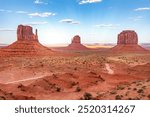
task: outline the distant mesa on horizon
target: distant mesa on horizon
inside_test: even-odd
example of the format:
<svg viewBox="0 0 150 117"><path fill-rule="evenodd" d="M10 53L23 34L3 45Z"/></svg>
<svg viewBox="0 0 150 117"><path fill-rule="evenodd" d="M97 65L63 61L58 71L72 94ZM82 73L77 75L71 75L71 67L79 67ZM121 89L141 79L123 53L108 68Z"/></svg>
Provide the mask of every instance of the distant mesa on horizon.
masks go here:
<svg viewBox="0 0 150 117"><path fill-rule="evenodd" d="M72 40L71 43L72 44L70 44L65 48L68 50L88 50L90 49L81 44L81 39L79 35L75 35Z"/></svg>
<svg viewBox="0 0 150 117"><path fill-rule="evenodd" d="M26 56L42 55L50 55L54 52L52 50L40 44L38 40L38 35L37 28L34 35L33 30L31 26L29 26L19 25L17 29L17 41L8 46L5 47L0 49L0 55L3 56L21 56L28 55Z"/></svg>
<svg viewBox="0 0 150 117"><path fill-rule="evenodd" d="M138 44L138 36L136 32L132 30L125 30L123 31L119 34L118 35L117 45L115 47L111 48L111 51L116 52L143 52L148 51L139 45Z"/></svg>

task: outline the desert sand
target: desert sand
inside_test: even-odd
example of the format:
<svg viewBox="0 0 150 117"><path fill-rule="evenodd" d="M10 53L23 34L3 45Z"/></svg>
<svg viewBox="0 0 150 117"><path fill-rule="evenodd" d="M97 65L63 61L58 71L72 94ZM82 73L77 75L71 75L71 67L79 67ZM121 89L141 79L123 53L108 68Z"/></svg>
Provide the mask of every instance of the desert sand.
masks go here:
<svg viewBox="0 0 150 117"><path fill-rule="evenodd" d="M100 52L90 52L80 52L74 53L69 56L54 56L32 57L1 57L0 60L0 93L1 99L62 99L117 99L118 95L123 97L118 98L121 99L149 99L150 77L150 53L138 54L112 54ZM85 96L86 92L87 93L92 95L89 97ZM125 87L119 90L118 87ZM141 88L142 92L138 93ZM117 92L113 95L112 92Z"/></svg>

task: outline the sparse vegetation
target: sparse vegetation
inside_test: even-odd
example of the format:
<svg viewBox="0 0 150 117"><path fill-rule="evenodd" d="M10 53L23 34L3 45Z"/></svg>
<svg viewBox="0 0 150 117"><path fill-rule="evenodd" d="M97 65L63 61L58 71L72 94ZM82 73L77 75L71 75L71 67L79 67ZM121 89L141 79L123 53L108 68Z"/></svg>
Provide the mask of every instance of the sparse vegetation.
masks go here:
<svg viewBox="0 0 150 117"><path fill-rule="evenodd" d="M150 101L150 93L148 96L147 94L147 96Z"/></svg>
<svg viewBox="0 0 150 117"><path fill-rule="evenodd" d="M139 93L144 93L144 90L142 89L140 89L136 92Z"/></svg>
<svg viewBox="0 0 150 117"><path fill-rule="evenodd" d="M116 94L118 93L115 91L112 91L109 93L113 95Z"/></svg>
<svg viewBox="0 0 150 117"><path fill-rule="evenodd" d="M20 90L24 92L25 90L26 92L26 89L24 85L20 84L19 83L18 87Z"/></svg>
<svg viewBox="0 0 150 117"><path fill-rule="evenodd" d="M7 99L3 96L0 96L0 100L5 100Z"/></svg>
<svg viewBox="0 0 150 117"><path fill-rule="evenodd" d="M82 99L85 100L92 100L93 98L92 94L91 93L85 92Z"/></svg>
<svg viewBox="0 0 150 117"><path fill-rule="evenodd" d="M71 81L71 85L72 87L77 85L78 83L73 81L72 83Z"/></svg>
<svg viewBox="0 0 150 117"><path fill-rule="evenodd" d="M61 91L61 88L60 87L56 87L56 91L59 92Z"/></svg>
<svg viewBox="0 0 150 117"><path fill-rule="evenodd" d="M76 87L76 90L74 91L79 92L81 91L81 88L80 87Z"/></svg>
<svg viewBox="0 0 150 117"><path fill-rule="evenodd" d="M116 95L115 98L117 100L121 100L123 96L121 95Z"/></svg>
<svg viewBox="0 0 150 117"><path fill-rule="evenodd" d="M117 90L121 90L125 89L125 86L119 85L117 86Z"/></svg>

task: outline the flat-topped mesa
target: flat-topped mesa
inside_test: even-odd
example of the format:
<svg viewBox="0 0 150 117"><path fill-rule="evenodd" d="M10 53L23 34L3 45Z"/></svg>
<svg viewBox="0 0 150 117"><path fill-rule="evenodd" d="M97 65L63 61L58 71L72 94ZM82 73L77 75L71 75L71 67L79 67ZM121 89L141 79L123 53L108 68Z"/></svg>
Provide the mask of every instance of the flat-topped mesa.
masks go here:
<svg viewBox="0 0 150 117"><path fill-rule="evenodd" d="M71 41L71 44L68 45L66 49L69 50L88 50L88 48L81 44L81 39L79 35L77 35L73 37Z"/></svg>
<svg viewBox="0 0 150 117"><path fill-rule="evenodd" d="M138 36L136 32L131 30L126 30L122 31L118 36L118 38L117 45L109 50L111 51L109 52L114 52L125 53L129 53L129 52L133 53L137 52L135 53L140 52L140 53L142 52L146 52L148 51L139 45L138 44Z"/></svg>
<svg viewBox="0 0 150 117"><path fill-rule="evenodd" d="M73 37L72 42L73 43L81 43L81 40L79 35L77 35Z"/></svg>
<svg viewBox="0 0 150 117"><path fill-rule="evenodd" d="M20 41L38 41L38 39L37 28L34 35L33 30L31 26L29 26L19 25L17 29L17 40Z"/></svg>
<svg viewBox="0 0 150 117"><path fill-rule="evenodd" d="M133 44L137 45L138 43L138 37L136 32L132 30L125 30L121 32L118 36L118 38L117 45L124 44L125 45L132 44L133 46Z"/></svg>

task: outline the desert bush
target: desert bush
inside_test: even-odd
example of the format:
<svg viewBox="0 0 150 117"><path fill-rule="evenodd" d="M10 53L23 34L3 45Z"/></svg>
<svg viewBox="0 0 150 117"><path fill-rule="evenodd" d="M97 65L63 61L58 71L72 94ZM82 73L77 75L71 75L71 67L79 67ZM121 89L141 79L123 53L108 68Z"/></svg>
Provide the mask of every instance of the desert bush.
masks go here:
<svg viewBox="0 0 150 117"><path fill-rule="evenodd" d="M147 88L145 87L147 86L142 86L143 89Z"/></svg>
<svg viewBox="0 0 150 117"><path fill-rule="evenodd" d="M139 86L143 84L139 83L135 86Z"/></svg>
<svg viewBox="0 0 150 117"><path fill-rule="evenodd" d="M0 100L5 100L7 99L3 96L0 96Z"/></svg>
<svg viewBox="0 0 150 117"><path fill-rule="evenodd" d="M116 95L115 98L117 100L121 100L123 96L121 95Z"/></svg>
<svg viewBox="0 0 150 117"><path fill-rule="evenodd" d="M60 87L56 87L56 91L59 92L61 91L61 88Z"/></svg>
<svg viewBox="0 0 150 117"><path fill-rule="evenodd" d="M18 88L22 91L26 91L26 87L24 85L20 84L19 83Z"/></svg>
<svg viewBox="0 0 150 117"><path fill-rule="evenodd" d="M146 82L150 82L150 78L149 77L146 81Z"/></svg>
<svg viewBox="0 0 150 117"><path fill-rule="evenodd" d="M85 100L92 100L93 98L92 94L91 93L85 92L82 99Z"/></svg>
<svg viewBox="0 0 150 117"><path fill-rule="evenodd" d="M81 88L80 87L76 87L76 90L74 91L79 92L81 91Z"/></svg>
<svg viewBox="0 0 150 117"><path fill-rule="evenodd" d="M125 89L125 87L120 85L118 85L117 88L117 90L121 90Z"/></svg>
<svg viewBox="0 0 150 117"><path fill-rule="evenodd" d="M139 93L144 93L144 90L142 89L140 89L136 92Z"/></svg>
<svg viewBox="0 0 150 117"><path fill-rule="evenodd" d="M146 96L149 98L150 100L150 94Z"/></svg>
<svg viewBox="0 0 150 117"><path fill-rule="evenodd" d="M115 91L112 91L109 93L113 95L116 94L118 93Z"/></svg>
<svg viewBox="0 0 150 117"><path fill-rule="evenodd" d="M134 100L132 98L128 98L127 100Z"/></svg>

